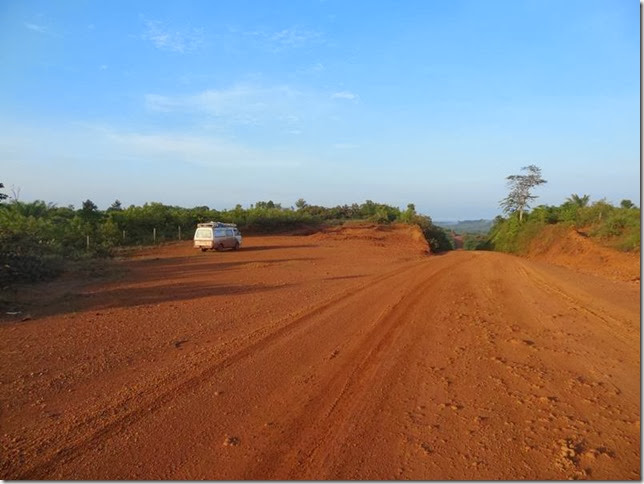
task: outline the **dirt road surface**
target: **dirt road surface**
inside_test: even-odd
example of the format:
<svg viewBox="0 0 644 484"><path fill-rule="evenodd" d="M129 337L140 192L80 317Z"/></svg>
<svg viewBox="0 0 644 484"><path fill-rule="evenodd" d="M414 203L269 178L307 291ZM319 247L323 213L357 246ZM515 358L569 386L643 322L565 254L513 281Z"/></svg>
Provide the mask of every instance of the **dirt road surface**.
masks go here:
<svg viewBox="0 0 644 484"><path fill-rule="evenodd" d="M43 286L43 307L32 306L30 320L4 315L1 325L1 476L6 479L472 479L640 479L640 283L611 280L505 254L463 251L427 256L418 240L405 244L405 234L352 237L320 234L311 236L247 237L240 252L199 253L187 243L149 252L118 264L118 273L105 280Z"/></svg>

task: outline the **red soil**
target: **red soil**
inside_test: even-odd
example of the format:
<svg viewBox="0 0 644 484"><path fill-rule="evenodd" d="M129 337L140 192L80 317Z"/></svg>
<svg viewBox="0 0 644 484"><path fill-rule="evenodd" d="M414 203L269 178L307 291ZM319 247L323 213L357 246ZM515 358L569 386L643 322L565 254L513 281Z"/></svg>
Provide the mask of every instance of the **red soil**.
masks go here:
<svg viewBox="0 0 644 484"><path fill-rule="evenodd" d="M4 315L0 330L1 477L8 479L493 479L640 479L640 304L638 284L589 275L545 263L499 253L459 251L428 257L424 243L410 227L333 229L313 236L247 237L240 252L200 253L186 243L145 251L117 263L100 279L75 278L21 289L17 297L38 296L28 309L32 318L21 322L22 315Z"/></svg>
<svg viewBox="0 0 644 484"><path fill-rule="evenodd" d="M574 229L554 226L547 226L542 232L539 237L533 240L527 252L528 257L572 269L579 272L601 276L616 280L636 282L640 281L640 254L622 252L602 246L598 244Z"/></svg>

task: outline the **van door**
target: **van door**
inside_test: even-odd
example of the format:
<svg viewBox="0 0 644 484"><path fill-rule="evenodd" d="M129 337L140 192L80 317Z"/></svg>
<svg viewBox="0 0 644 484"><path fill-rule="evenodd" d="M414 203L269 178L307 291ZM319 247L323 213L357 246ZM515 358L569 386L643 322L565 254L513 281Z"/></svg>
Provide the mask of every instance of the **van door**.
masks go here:
<svg viewBox="0 0 644 484"><path fill-rule="evenodd" d="M221 228L216 228L214 232L214 247L218 249L220 248L224 248L226 245L226 237L225 230Z"/></svg>
<svg viewBox="0 0 644 484"><path fill-rule="evenodd" d="M225 234L226 234L225 241L225 246L231 248L235 246L236 239L235 239L233 230L231 229L226 229Z"/></svg>

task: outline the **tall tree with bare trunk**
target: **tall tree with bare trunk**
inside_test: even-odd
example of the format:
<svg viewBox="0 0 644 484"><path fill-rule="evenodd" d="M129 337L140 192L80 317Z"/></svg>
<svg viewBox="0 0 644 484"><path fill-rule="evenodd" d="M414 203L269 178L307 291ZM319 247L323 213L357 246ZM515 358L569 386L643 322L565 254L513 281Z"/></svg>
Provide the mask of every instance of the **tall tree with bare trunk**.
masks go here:
<svg viewBox="0 0 644 484"><path fill-rule="evenodd" d="M533 188L547 182L541 175L541 169L535 165L530 165L520 169L528 174L512 175L506 177L508 187L510 191L507 197L500 201L500 205L504 212L510 214L518 212L519 216L519 221L523 222L523 215L526 209L530 207L530 202L538 197L532 194Z"/></svg>

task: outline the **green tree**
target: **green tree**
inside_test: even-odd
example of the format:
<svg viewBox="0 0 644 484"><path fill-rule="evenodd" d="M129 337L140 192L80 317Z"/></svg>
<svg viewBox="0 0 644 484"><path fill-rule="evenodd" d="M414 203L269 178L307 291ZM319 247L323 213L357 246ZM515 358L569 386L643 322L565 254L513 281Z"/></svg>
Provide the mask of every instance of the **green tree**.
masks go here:
<svg viewBox="0 0 644 484"><path fill-rule="evenodd" d="M520 169L528 173L525 175L511 175L505 178L508 180L507 184L510 191L507 197L499 203L504 212L510 214L519 212L519 222L523 222L523 217L524 213L529 207L530 202L538 197L532 194L532 189L537 186L548 182L541 177L541 169L535 165L530 165Z"/></svg>
<svg viewBox="0 0 644 484"><path fill-rule="evenodd" d="M4 200L8 198L8 195L4 193L0 192L0 201ZM0 183L0 188L4 188L4 187L3 183Z"/></svg>
<svg viewBox="0 0 644 484"><path fill-rule="evenodd" d="M409 223L413 221L417 214L416 213L415 205L413 203L409 203L406 210L402 213L400 217L403 222Z"/></svg>
<svg viewBox="0 0 644 484"><path fill-rule="evenodd" d="M98 209L97 205L95 203L88 199L82 203L82 206L81 211L83 215L84 216L88 218L92 217L93 215L97 213Z"/></svg>
<svg viewBox="0 0 644 484"><path fill-rule="evenodd" d="M629 209L635 207L635 205L631 200L627 199L623 199L620 203L620 207L625 209Z"/></svg>
<svg viewBox="0 0 644 484"><path fill-rule="evenodd" d="M295 205L299 211L303 209L307 206L307 202L302 198L300 198L296 201Z"/></svg>
<svg viewBox="0 0 644 484"><path fill-rule="evenodd" d="M122 211L123 209L122 207L122 203L117 199L107 210L108 212L113 211Z"/></svg>
<svg viewBox="0 0 644 484"><path fill-rule="evenodd" d="M585 193L582 197L576 194L573 194L569 197L567 197L566 202L581 208L588 206L589 200L590 200L590 196L586 194Z"/></svg>

